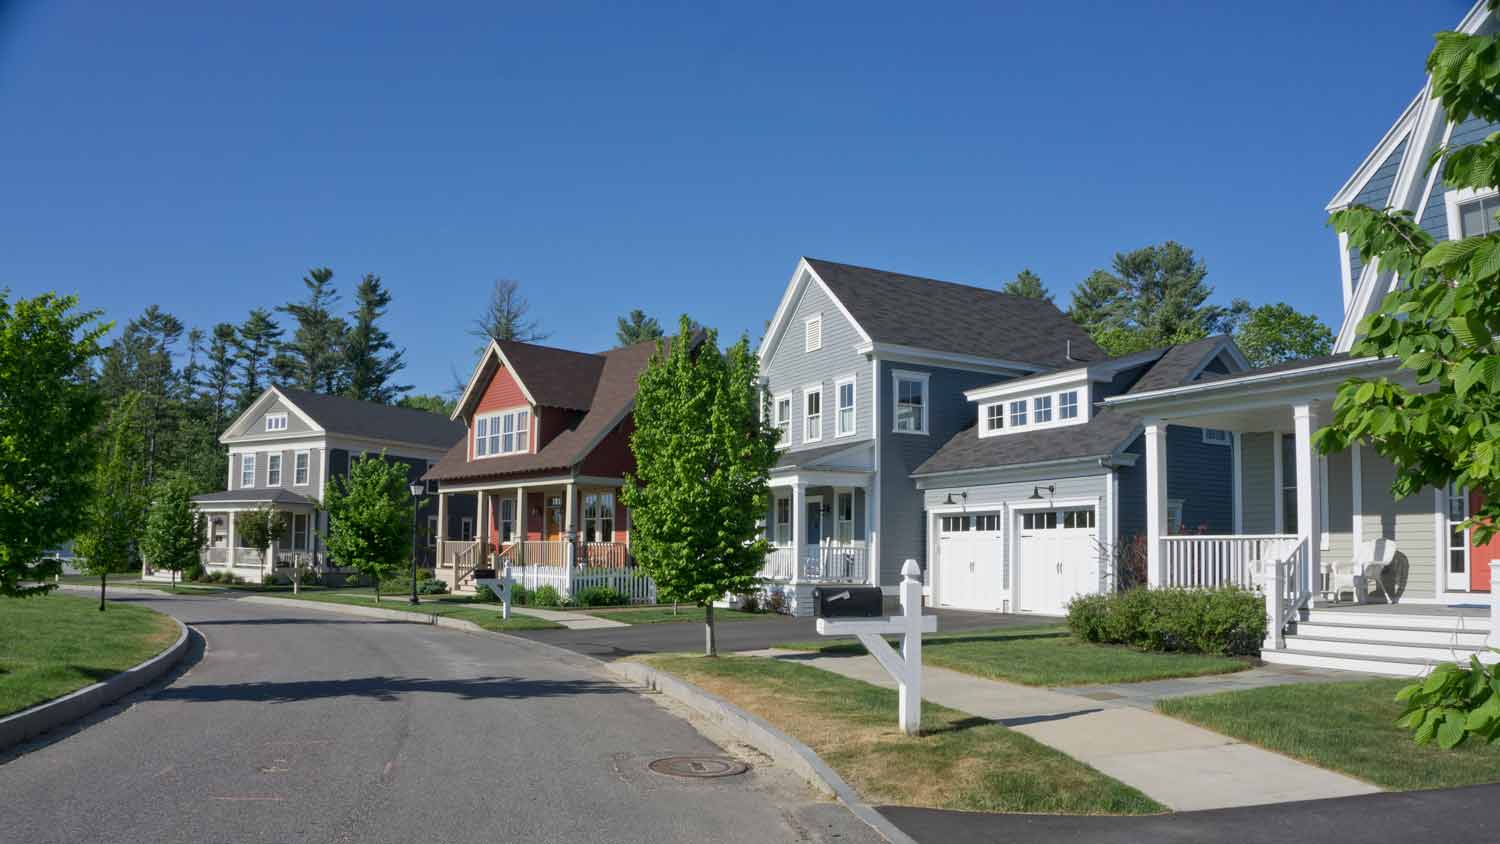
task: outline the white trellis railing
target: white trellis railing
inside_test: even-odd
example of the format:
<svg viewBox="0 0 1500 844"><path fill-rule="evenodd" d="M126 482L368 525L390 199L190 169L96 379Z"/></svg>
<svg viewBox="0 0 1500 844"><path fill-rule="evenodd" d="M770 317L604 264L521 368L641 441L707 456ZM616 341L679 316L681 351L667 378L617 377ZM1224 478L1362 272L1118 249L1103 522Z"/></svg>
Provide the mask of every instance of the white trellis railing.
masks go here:
<svg viewBox="0 0 1500 844"><path fill-rule="evenodd" d="M1235 586L1248 589L1255 586L1260 563L1289 558L1297 550L1298 540L1294 535L1267 534L1263 535L1187 535L1162 537L1161 587L1208 588Z"/></svg>

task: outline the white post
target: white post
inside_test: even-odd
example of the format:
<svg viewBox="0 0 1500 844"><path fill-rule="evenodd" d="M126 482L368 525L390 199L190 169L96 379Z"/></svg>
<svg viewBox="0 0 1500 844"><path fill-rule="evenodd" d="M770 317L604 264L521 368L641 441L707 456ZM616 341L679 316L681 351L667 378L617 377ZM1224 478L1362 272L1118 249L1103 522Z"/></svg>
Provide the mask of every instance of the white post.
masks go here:
<svg viewBox="0 0 1500 844"><path fill-rule="evenodd" d="M446 559L445 554L445 543L448 530L448 494L440 492L438 496L438 526L435 541L436 554L435 567L440 570L443 568Z"/></svg>
<svg viewBox="0 0 1500 844"><path fill-rule="evenodd" d="M1320 590L1321 564L1321 481L1317 456L1311 441L1312 433L1319 426L1318 410L1313 404L1297 404L1294 408L1298 540L1303 552L1298 558L1303 564L1295 579L1301 595L1310 596Z"/></svg>
<svg viewBox="0 0 1500 844"><path fill-rule="evenodd" d="M576 514L576 485L571 480L565 486L564 521L564 558L566 574L566 582L567 595L571 597L574 592L575 573L574 568L577 558L577 545L578 535L575 524Z"/></svg>
<svg viewBox="0 0 1500 844"><path fill-rule="evenodd" d="M1285 626L1284 609L1284 599L1287 589L1284 566L1278 556L1270 560L1262 560L1263 572L1262 586L1265 596L1268 618L1268 627L1262 650L1274 651L1284 649L1284 640L1283 631Z"/></svg>
<svg viewBox="0 0 1500 844"><path fill-rule="evenodd" d="M918 735L920 731L921 709L922 634L920 622L922 615L922 586L920 578L920 567L914 559L907 559L903 565L900 592L903 625L902 652L905 674L899 686L899 719L904 733L908 735Z"/></svg>
<svg viewBox="0 0 1500 844"><path fill-rule="evenodd" d="M807 488L799 481L793 484L792 507L792 543L793 563L791 579L792 584L800 583L803 567L804 541L803 537L806 500L805 493Z"/></svg>
<svg viewBox="0 0 1500 844"><path fill-rule="evenodd" d="M507 622L511 616L512 584L513 583L511 566L508 561L504 567L503 571L502 590L502 619Z"/></svg>
<svg viewBox="0 0 1500 844"><path fill-rule="evenodd" d="M523 568L527 563L525 549L525 542L527 538L527 512L525 487L521 486L516 489L517 498L516 523L514 538L519 550L520 558Z"/></svg>
<svg viewBox="0 0 1500 844"><path fill-rule="evenodd" d="M1500 648L1500 559L1492 559L1489 564L1490 568L1490 629L1486 642L1488 648Z"/></svg>
<svg viewBox="0 0 1500 844"><path fill-rule="evenodd" d="M489 494L482 490L476 493L476 532L475 539L477 543L474 563L476 568L488 568L487 563L488 542L490 533Z"/></svg>
<svg viewBox="0 0 1500 844"><path fill-rule="evenodd" d="M865 535L864 544L868 583L872 586L879 586L879 562L875 555L874 530L876 519L875 497L872 493L871 484L867 484L864 489L865 505ZM933 558L929 554L929 565Z"/></svg>
<svg viewBox="0 0 1500 844"><path fill-rule="evenodd" d="M235 519L235 511L227 511L227 548L226 559L232 571L237 560L236 546Z"/></svg>
<svg viewBox="0 0 1500 844"><path fill-rule="evenodd" d="M1146 494L1147 522L1147 551L1148 585L1154 589L1163 583L1163 546L1162 537L1169 532L1166 448L1167 425L1160 420L1150 419L1145 422Z"/></svg>

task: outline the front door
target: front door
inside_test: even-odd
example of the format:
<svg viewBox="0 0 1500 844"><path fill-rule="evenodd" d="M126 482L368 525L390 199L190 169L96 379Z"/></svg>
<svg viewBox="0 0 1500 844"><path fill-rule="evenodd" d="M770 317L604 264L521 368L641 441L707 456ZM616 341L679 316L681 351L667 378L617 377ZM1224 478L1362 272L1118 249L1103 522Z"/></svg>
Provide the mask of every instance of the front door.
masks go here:
<svg viewBox="0 0 1500 844"><path fill-rule="evenodd" d="M546 499L544 514L544 540L551 542L561 541L562 537L564 513L563 497L559 496L549 495Z"/></svg>
<svg viewBox="0 0 1500 844"><path fill-rule="evenodd" d="M807 546L817 546L823 538L823 506L821 497L809 497L806 501L806 522L807 528L805 534L804 541Z"/></svg>

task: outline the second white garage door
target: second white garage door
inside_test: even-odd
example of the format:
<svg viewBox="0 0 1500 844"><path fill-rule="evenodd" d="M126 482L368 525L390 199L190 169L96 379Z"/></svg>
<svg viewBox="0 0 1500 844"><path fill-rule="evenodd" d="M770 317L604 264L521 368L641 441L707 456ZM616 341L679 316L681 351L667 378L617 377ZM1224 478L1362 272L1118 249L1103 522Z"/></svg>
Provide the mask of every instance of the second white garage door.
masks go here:
<svg viewBox="0 0 1500 844"><path fill-rule="evenodd" d="M1021 611L1060 615L1065 613L1068 601L1076 595L1093 593L1099 591L1099 552L1096 529L1096 515L1094 507L1085 507L1018 513L1017 609Z"/></svg>

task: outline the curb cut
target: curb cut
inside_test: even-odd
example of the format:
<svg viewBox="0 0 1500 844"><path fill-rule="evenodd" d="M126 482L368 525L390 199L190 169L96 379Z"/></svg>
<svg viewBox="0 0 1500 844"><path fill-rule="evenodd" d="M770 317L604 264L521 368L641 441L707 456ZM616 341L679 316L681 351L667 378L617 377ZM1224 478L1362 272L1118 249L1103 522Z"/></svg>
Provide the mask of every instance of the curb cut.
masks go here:
<svg viewBox="0 0 1500 844"><path fill-rule="evenodd" d="M621 661L608 663L606 667L617 675L674 698L797 773L819 790L834 797L859 819L893 844L917 844L915 840L861 799L858 793L806 745L752 714L691 684L641 663Z"/></svg>
<svg viewBox="0 0 1500 844"><path fill-rule="evenodd" d="M158 655L102 681L0 719L0 750L4 750L83 717L118 700L163 676L185 656L189 648L189 630L180 620L168 615L180 631L176 641Z"/></svg>

